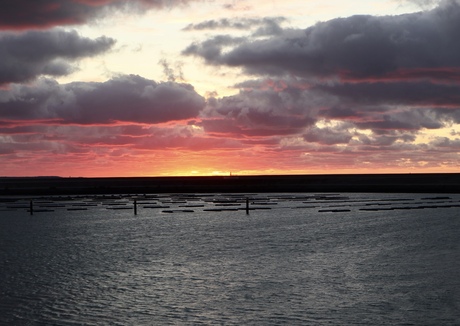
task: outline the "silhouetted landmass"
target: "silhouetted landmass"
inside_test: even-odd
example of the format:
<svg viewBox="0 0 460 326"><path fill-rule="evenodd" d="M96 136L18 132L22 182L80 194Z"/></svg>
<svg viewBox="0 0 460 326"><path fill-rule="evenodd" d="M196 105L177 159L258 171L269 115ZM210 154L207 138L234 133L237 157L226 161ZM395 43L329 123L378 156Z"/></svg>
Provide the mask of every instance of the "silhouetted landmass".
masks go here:
<svg viewBox="0 0 460 326"><path fill-rule="evenodd" d="M365 192L420 193L460 193L460 172L452 174L370 174L348 175L281 175L259 176L242 176L176 177L82 178L39 177L6 177L0 178L0 195L65 195L88 194L133 194L156 193L203 193L230 192L235 193L260 192Z"/></svg>

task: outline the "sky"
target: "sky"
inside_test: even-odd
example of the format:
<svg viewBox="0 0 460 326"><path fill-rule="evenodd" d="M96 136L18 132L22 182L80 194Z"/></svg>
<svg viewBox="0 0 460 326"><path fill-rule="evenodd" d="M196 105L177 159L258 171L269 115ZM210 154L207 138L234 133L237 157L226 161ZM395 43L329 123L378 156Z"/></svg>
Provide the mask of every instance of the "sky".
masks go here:
<svg viewBox="0 0 460 326"><path fill-rule="evenodd" d="M355 1L267 0L46 0L4 0L0 12L0 176L51 176L74 177L230 175L460 172L460 0L359 0Z"/></svg>

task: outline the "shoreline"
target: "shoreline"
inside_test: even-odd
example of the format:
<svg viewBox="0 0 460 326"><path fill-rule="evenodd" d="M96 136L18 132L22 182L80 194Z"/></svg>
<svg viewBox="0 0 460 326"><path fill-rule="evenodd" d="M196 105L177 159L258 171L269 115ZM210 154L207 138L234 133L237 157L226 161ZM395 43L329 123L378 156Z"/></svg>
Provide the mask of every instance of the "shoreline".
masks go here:
<svg viewBox="0 0 460 326"><path fill-rule="evenodd" d="M39 177L0 177L0 196L33 195L33 196L50 195L130 194L165 193L242 193L255 192L259 193L278 192L322 192L329 193L333 192L392 193L460 193L460 173L430 173L428 174L351 174L329 175L271 175L249 176L219 176L189 177L121 177L87 178Z"/></svg>

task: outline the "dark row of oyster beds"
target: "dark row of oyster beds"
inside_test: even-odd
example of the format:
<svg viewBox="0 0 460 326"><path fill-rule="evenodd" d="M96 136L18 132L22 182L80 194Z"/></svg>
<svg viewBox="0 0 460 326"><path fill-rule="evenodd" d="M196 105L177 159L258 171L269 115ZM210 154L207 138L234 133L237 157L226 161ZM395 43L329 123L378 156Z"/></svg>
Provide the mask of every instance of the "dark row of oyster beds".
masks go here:
<svg viewBox="0 0 460 326"><path fill-rule="evenodd" d="M92 178L31 177L0 177L0 196L23 195L67 195L90 194L129 194L168 193L236 193L255 192L259 193L274 192L364 192L391 193L460 193L460 173L439 173L435 174L359 174L337 175L280 175L258 176L220 176L198 177L138 177Z"/></svg>
<svg viewBox="0 0 460 326"><path fill-rule="evenodd" d="M13 196L0 198L0 212L25 211L32 215L36 213L49 212L100 210L127 210L133 212L130 214L152 214L146 212L163 213L179 213L244 211L265 210L295 209L321 213L335 213L365 211L383 211L441 209L460 209L460 196L455 194L430 196L410 194L407 198L400 194L394 195L390 194L380 198L375 195L358 194L357 196L348 196L337 194L290 194L163 194L129 195L84 195L46 196L22 198Z"/></svg>

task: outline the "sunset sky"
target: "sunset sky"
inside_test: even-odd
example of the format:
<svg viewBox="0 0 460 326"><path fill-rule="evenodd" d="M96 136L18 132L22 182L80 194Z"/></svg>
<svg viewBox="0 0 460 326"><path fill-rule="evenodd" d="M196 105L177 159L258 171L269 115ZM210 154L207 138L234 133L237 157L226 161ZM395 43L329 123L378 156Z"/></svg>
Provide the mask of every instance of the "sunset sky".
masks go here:
<svg viewBox="0 0 460 326"><path fill-rule="evenodd" d="M355 1L255 0L4 0L0 12L0 176L36 176L48 175L68 177L119 176L221 175L349 173L390 173L460 172L460 0L361 0Z"/></svg>

